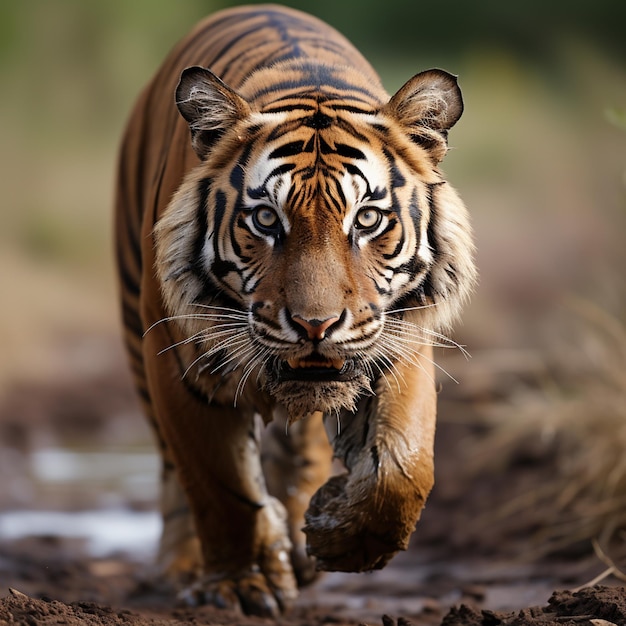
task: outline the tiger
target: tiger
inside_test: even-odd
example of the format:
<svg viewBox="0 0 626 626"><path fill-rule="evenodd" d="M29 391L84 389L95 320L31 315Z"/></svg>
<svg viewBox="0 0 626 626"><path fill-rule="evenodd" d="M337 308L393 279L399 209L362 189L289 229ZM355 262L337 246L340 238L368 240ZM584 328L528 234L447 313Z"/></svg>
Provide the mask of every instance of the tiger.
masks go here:
<svg viewBox="0 0 626 626"><path fill-rule="evenodd" d="M275 618L294 604L300 586L312 582L321 571L363 572L383 568L397 552L406 549L433 483L433 448L437 393L432 347L451 344L446 334L473 290L476 279L473 238L468 213L457 192L446 182L439 166L448 148L447 133L464 112L458 78L439 68L418 73L390 98L373 68L347 39L318 18L277 4L229 8L206 18L175 46L134 104L120 147L115 202L115 245L124 338L137 392L156 436L161 463L163 529L157 558L164 576L178 582L181 599Z"/></svg>

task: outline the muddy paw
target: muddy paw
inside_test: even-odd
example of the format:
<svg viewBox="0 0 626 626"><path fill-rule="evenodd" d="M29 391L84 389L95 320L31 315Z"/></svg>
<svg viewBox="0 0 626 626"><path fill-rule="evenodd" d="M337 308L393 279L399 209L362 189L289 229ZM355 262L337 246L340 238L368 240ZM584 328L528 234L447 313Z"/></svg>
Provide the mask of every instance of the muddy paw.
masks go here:
<svg viewBox="0 0 626 626"><path fill-rule="evenodd" d="M306 524L304 531L307 537L307 549L310 555L316 556L318 569L333 571L362 572L382 568L399 550L406 549L413 525L406 526L401 520L391 519L383 512L376 510L373 504L367 500L354 498L349 488L348 475L332 477L313 497L309 508L305 515Z"/></svg>
<svg viewBox="0 0 626 626"><path fill-rule="evenodd" d="M277 618L291 606L297 594L296 589L278 589L272 586L264 575L260 571L254 570L228 578L222 578L206 575L191 586L179 593L179 600L187 605L194 606L208 604L220 608L238 611L250 615L265 617Z"/></svg>

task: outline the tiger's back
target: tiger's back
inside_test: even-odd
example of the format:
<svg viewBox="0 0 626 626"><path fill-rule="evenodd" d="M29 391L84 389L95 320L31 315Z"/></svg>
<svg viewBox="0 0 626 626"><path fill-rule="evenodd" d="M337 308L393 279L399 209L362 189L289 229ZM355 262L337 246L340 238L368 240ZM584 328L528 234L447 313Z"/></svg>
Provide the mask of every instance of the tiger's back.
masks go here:
<svg viewBox="0 0 626 626"><path fill-rule="evenodd" d="M135 382L159 442L163 466L161 563L172 574L203 570L193 597L222 606L239 606L247 612L274 615L293 601L297 584L312 581L316 568L361 571L382 567L397 550L405 548L431 485L435 406L431 345L447 341L438 331L448 326L469 294L475 278L471 234L465 207L436 167L447 150L447 133L464 108L455 78L439 69L417 75L390 100L370 64L342 35L316 18L285 7L260 5L223 11L198 24L172 51L139 98L125 132L119 160L115 232L125 339ZM332 415L342 422L341 432L327 438L322 421ZM329 479L333 450L349 472ZM263 447L254 421L259 413L267 426Z"/></svg>

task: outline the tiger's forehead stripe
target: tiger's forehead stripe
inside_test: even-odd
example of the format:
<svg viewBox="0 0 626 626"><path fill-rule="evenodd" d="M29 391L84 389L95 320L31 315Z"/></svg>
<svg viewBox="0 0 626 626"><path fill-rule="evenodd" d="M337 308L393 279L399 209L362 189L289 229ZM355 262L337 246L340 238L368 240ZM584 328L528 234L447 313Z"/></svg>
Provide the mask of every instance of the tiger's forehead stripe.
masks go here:
<svg viewBox="0 0 626 626"><path fill-rule="evenodd" d="M350 139L350 135L340 128L326 127L320 130L307 125L305 120L304 129L301 125L297 132L285 136L283 141L274 141L263 149L257 157L250 160L246 167L246 194L250 205L268 202L276 209L287 233L289 229L285 212L296 211L300 213L318 209L322 205L339 216L345 232L349 232L355 212L366 203L382 208L388 208L391 200L388 190L389 180L388 163L371 146Z"/></svg>

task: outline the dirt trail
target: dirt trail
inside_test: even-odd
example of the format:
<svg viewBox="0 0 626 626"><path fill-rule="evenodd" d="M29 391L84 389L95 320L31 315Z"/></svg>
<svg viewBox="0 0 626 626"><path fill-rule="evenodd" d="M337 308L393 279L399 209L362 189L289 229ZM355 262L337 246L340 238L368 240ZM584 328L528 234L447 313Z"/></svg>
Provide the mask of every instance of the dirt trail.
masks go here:
<svg viewBox="0 0 626 626"><path fill-rule="evenodd" d="M37 599L29 597L16 590L10 590L9 595L0 602L0 624L23 624L42 625L65 624L69 626L89 625L108 626L126 625L135 626L172 626L186 623L200 625L229 625L250 626L268 623L268 620L247 617L213 609L179 610L157 616L155 611L138 612L126 609L116 609L90 602L74 602L69 605L49 598ZM538 625L583 626L605 626L626 624L626 590L622 588L595 587L584 589L578 592L564 591L553 593L546 605L528 608L515 612L500 612L480 609L464 604L452 608L442 617L441 626L530 626ZM330 610L300 610L279 621L285 626L302 626L316 624L328 624L347 625L364 623L335 617ZM395 618L383 613L379 621L384 626L407 626L431 622L421 617L410 619L402 616Z"/></svg>

